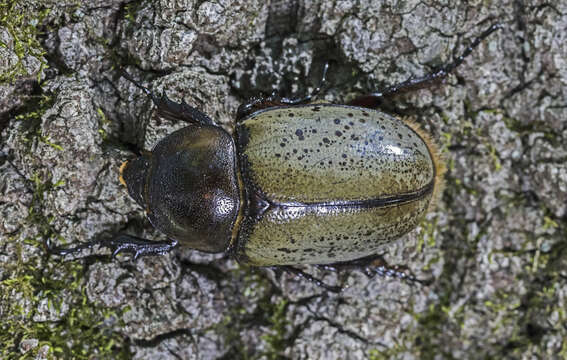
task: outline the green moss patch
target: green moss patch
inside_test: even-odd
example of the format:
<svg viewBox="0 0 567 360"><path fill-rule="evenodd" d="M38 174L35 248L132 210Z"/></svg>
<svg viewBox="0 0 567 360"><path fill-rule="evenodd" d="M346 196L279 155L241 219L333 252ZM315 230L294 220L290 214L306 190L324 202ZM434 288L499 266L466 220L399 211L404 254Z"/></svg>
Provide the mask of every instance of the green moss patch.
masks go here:
<svg viewBox="0 0 567 360"><path fill-rule="evenodd" d="M39 28L51 10L43 2L37 1L5 0L0 0L0 27L7 31L11 39L9 43L0 41L0 47L9 48L16 56L18 60L7 69L0 73L0 84L13 82L18 77L31 75L26 67L26 59L30 58L35 58L39 63L40 67L37 74L39 83L42 68L47 67L47 62L44 56L46 52L42 46L39 39L41 32Z"/></svg>

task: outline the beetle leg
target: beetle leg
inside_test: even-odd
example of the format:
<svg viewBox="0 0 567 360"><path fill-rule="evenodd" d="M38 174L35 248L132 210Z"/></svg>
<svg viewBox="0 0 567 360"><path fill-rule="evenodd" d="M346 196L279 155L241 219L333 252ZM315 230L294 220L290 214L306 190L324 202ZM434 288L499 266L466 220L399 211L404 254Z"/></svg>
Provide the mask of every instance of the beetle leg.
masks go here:
<svg viewBox="0 0 567 360"><path fill-rule="evenodd" d="M283 102L287 105L293 105L304 104L310 102L312 98L318 95L321 91L326 82L326 76L329 65L327 61L324 66L322 76L319 85L309 94L301 98L280 98L282 102Z"/></svg>
<svg viewBox="0 0 567 360"><path fill-rule="evenodd" d="M134 260L141 256L150 255L162 255L168 252L177 245L177 241L173 240L165 241L153 241L125 234L121 234L111 239L92 241L71 248L51 247L48 243L47 247L49 253L61 256L63 256L81 251L85 249L89 249L96 245L107 247L111 249L113 257L123 252L128 252L134 255Z"/></svg>
<svg viewBox="0 0 567 360"><path fill-rule="evenodd" d="M381 92L372 93L358 97L348 103L348 105L358 106L370 108L378 107L381 103L382 99L391 97L403 93L425 88L432 84L443 80L456 68L463 63L464 59L472 53L473 49L477 47L484 39L497 30L502 28L502 24L493 24L479 36L473 40L471 44L452 62L422 77L411 77L405 81L387 88Z"/></svg>
<svg viewBox="0 0 567 360"><path fill-rule="evenodd" d="M394 277L400 279L425 285L431 284L431 280L425 280L419 279L405 266L390 266L381 255L378 254L350 261L329 264L317 265L317 266L326 270L337 271L350 269L349 270L355 269L359 270L367 276L371 278L377 275L384 277Z"/></svg>
<svg viewBox="0 0 567 360"><path fill-rule="evenodd" d="M318 95L326 82L326 76L329 64L325 63L321 80L318 86L309 94L300 98L293 98L281 97L274 91L271 95L264 97L253 97L246 103L240 105L237 111L237 121L240 120L254 112L263 109L280 106L298 105L308 103L313 98Z"/></svg>
<svg viewBox="0 0 567 360"><path fill-rule="evenodd" d="M276 266L276 269L280 269L289 273L293 275L298 276L306 280L311 282L320 287L324 288L329 291L336 293L342 292L343 287L330 285L324 282L301 270L291 266L286 265Z"/></svg>
<svg viewBox="0 0 567 360"><path fill-rule="evenodd" d="M157 114L166 119L173 121L183 121L196 124L215 125L211 118L197 109L189 105L184 101L178 103L171 100L164 94L160 97L156 96L153 92L136 81L123 69L121 69L121 76L133 83L137 87L139 88L151 98L157 109Z"/></svg>
<svg viewBox="0 0 567 360"><path fill-rule="evenodd" d="M412 274L408 267L402 266L397 265L391 266L386 263L383 258L380 257L375 259L371 262L361 268L361 270L364 274L370 278L376 275L383 277L394 277L403 280L424 285L427 285L431 283L431 280L425 280L419 279Z"/></svg>
<svg viewBox="0 0 567 360"><path fill-rule="evenodd" d="M173 249L178 244L176 240L158 241L154 241L132 236L130 235L123 234L107 241L103 241L101 245L111 248L113 251L112 256L114 257L122 252L128 252L134 255L134 260L141 256L150 255L163 255Z"/></svg>

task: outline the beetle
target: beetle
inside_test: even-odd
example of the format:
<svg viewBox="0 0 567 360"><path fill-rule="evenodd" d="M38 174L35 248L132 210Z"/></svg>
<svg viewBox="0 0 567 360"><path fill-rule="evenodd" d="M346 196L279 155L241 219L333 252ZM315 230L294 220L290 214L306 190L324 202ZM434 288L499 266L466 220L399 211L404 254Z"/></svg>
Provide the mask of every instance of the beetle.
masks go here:
<svg viewBox="0 0 567 360"><path fill-rule="evenodd" d="M189 125L168 135L138 158L124 162L120 169L120 180L127 188L129 195L144 209L151 224L168 237L168 241L157 242L123 234L102 243L113 248L113 255L127 250L135 256L166 253L178 244L210 253L226 252L241 263L257 266L278 266L289 269L300 264L347 264L374 258L381 247L414 229L441 193L444 167L433 140L415 124L374 109L382 100L397 94L421 88L443 79L465 59L481 41L502 27L497 24L491 26L473 41L454 61L423 77L413 78L378 92L359 97L346 104L314 103L310 102L324 84L327 64L319 87L305 98L291 99L276 95L254 98L239 107L234 132L232 136L205 114L184 102L178 103L155 95L124 72L123 76L140 88L153 100L158 116L177 121L186 121ZM53 252L63 255L91 246L92 242L73 248L52 248Z"/></svg>

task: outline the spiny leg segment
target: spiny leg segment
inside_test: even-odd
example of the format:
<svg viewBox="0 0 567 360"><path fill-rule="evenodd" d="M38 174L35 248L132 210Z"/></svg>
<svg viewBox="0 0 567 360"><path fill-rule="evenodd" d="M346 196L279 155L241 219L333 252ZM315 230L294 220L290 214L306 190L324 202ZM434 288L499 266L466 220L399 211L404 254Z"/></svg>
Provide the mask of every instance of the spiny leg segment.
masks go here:
<svg viewBox="0 0 567 360"><path fill-rule="evenodd" d="M131 253L134 257L136 259L141 256L150 255L162 255L170 251L177 245L177 241L173 240L163 241L153 241L125 234L120 234L113 238L105 240L98 240L87 242L71 248L57 247L53 247L47 243L48 253L63 256L79 252L83 250L92 248L93 246L97 245L109 248L112 250L112 256L114 257L120 253Z"/></svg>
<svg viewBox="0 0 567 360"><path fill-rule="evenodd" d="M436 82L441 81L445 78L456 68L463 63L466 57L470 55L477 46L485 39L494 32L502 28L502 24L493 24L479 36L473 40L471 44L452 62L422 77L412 77L405 81L391 86L380 92L372 93L358 97L348 103L349 105L358 106L369 108L377 108L381 103L382 99L391 97L403 93L425 88Z"/></svg>
<svg viewBox="0 0 567 360"><path fill-rule="evenodd" d="M271 95L264 97L253 97L246 103L240 105L237 111L237 121L242 119L254 112L262 109L279 106L296 105L304 104L309 102L320 93L326 82L326 76L329 65L327 61L324 66L323 73L319 85L309 94L303 97L293 98L281 97L274 91Z"/></svg>
<svg viewBox="0 0 567 360"><path fill-rule="evenodd" d="M165 94L160 97L156 96L152 91L142 85L134 79L124 69L120 69L121 76L131 82L137 87L139 88L151 98L156 107L157 115L169 120L176 121L184 121L189 123L198 124L213 125L214 123L211 118L197 109L189 105L183 100L180 104L169 99Z"/></svg>

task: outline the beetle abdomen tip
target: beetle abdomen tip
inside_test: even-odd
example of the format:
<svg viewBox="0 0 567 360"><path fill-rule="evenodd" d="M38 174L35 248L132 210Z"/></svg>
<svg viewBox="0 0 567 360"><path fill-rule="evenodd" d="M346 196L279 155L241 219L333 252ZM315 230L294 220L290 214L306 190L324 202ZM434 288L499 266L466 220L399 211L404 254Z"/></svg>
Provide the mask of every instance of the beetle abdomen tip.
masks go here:
<svg viewBox="0 0 567 360"><path fill-rule="evenodd" d="M433 210L439 201L445 187L445 181L444 176L446 172L446 163L443 155L439 149L439 146L430 133L423 130L419 124L410 118L403 118L403 122L411 128L422 138L430 153L435 169L435 175L433 193L428 209L428 212Z"/></svg>

